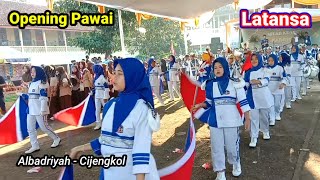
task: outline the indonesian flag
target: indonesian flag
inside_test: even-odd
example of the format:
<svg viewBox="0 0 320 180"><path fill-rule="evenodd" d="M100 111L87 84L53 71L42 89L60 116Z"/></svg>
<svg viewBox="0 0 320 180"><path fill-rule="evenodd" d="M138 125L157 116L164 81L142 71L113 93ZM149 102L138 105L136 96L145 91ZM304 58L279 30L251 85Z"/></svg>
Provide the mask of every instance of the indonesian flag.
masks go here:
<svg viewBox="0 0 320 180"><path fill-rule="evenodd" d="M173 42L171 40L171 44L170 49L171 54L175 56L175 52Z"/></svg>
<svg viewBox="0 0 320 180"><path fill-rule="evenodd" d="M187 179L191 179L192 174L192 170L194 162L195 154L196 141L195 136L195 131L194 124L192 118L190 118L190 124L188 136L186 142L189 145L187 149L185 154L178 161L171 165L162 169L158 170L159 175L161 180L176 180ZM58 180L72 180L74 179L73 174L73 165L63 167ZM103 180L103 176L101 177L99 178Z"/></svg>
<svg viewBox="0 0 320 180"><path fill-rule="evenodd" d="M78 105L74 107L68 108L59 112L54 115L54 118L69 125L81 127L81 126L85 126L90 124L96 121L95 112L95 105L93 97L90 94L87 98Z"/></svg>
<svg viewBox="0 0 320 180"><path fill-rule="evenodd" d="M26 111L28 106L26 101L21 97L19 97L14 104L10 109L0 120L0 145L13 144L21 141L28 137L27 124L27 113Z"/></svg>
<svg viewBox="0 0 320 180"><path fill-rule="evenodd" d="M187 75L184 73L182 73L181 76L181 84L180 91L185 105L190 112L191 112L191 109L194 103L194 98L196 93L197 93L196 97L195 102L195 104L198 104L204 102L206 98L204 90L201 90L201 85L199 82L192 79ZM241 110L240 105L241 104L237 103L237 108L239 112L241 115L242 116L243 114Z"/></svg>

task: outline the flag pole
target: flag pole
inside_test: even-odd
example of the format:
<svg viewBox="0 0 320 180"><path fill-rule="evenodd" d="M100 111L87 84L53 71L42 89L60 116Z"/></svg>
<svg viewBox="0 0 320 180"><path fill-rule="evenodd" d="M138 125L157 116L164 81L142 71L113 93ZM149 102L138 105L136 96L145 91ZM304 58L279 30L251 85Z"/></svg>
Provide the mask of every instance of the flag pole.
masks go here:
<svg viewBox="0 0 320 180"><path fill-rule="evenodd" d="M120 36L121 46L122 56L125 56L125 52L124 37L123 29L122 16L121 11L122 10L118 9L118 14L119 26L119 30Z"/></svg>

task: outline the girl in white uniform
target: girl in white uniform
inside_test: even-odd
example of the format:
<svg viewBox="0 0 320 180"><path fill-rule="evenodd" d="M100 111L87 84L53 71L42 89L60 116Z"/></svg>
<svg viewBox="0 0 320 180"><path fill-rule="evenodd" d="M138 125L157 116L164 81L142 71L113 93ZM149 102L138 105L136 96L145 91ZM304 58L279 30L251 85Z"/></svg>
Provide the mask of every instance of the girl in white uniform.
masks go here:
<svg viewBox="0 0 320 180"><path fill-rule="evenodd" d="M101 119L100 117L101 109L104 105L105 104L104 99L109 99L109 91L108 82L106 78L105 79L105 75L103 67L100 65L97 64L93 66L93 70L95 75L94 80L94 89L93 89L91 94L94 94L95 99L95 103L96 113L95 111L96 117L96 125L93 130L97 130L101 128Z"/></svg>
<svg viewBox="0 0 320 180"><path fill-rule="evenodd" d="M127 154L127 163L122 167L111 167L107 169L103 169L103 175L104 179L130 180L160 180L154 157L150 154L152 138L152 131L156 131L159 127L160 123L158 114L155 119L153 98L150 84L143 65L139 60L132 58L118 59L114 61L115 71L114 86L115 90L119 91L119 97L112 99L105 105L103 115L103 121L101 134L99 138L87 144L73 148L70 155L74 159L79 151L94 150L95 153L104 157L108 157L115 154L116 158Z"/></svg>
<svg viewBox="0 0 320 180"><path fill-rule="evenodd" d="M148 63L148 67L147 74L149 78L150 86L151 84L152 90L153 92L158 99L161 105L163 106L164 104L164 102L161 96L160 91L160 79L163 82L165 82L165 80L163 76L160 76L162 73L159 67L156 66L156 63L154 59L149 59ZM158 78L161 77L161 79Z"/></svg>
<svg viewBox="0 0 320 180"><path fill-rule="evenodd" d="M263 139L267 140L270 139L269 128L269 113L270 109L274 104L274 99L268 86L270 78L270 74L267 71L263 66L263 61L261 56L257 54L252 54L251 59L252 68L245 73L245 79L247 90L247 99L251 108L251 141L249 145L251 147L256 147L257 141L259 134L259 128L263 135Z"/></svg>
<svg viewBox="0 0 320 180"><path fill-rule="evenodd" d="M169 59L170 60L169 65L168 75L167 77L169 93L170 97L170 101L174 101L174 90L180 99L181 97L180 92L178 86L179 76L180 68L179 64L175 61L175 56L171 55L170 54Z"/></svg>
<svg viewBox="0 0 320 180"><path fill-rule="evenodd" d="M286 79L285 77L286 82L285 93L285 104L287 109L291 109L292 90L292 84L293 78L292 80L291 73L292 69L291 62L289 54L285 53L281 53L279 59L280 57L281 65L284 69L286 74Z"/></svg>
<svg viewBox="0 0 320 180"><path fill-rule="evenodd" d="M302 77L303 75L303 66L305 61L304 60L303 56L300 54L299 53L299 49L297 45L296 45L291 48L291 55L290 57L292 69L291 68L292 88L292 93L293 97L291 101L296 101L296 99L302 100L300 99L302 99L300 94Z"/></svg>
<svg viewBox="0 0 320 180"><path fill-rule="evenodd" d="M61 140L48 124L47 119L47 115L49 114L48 95L47 93L49 86L44 70L40 67L34 66L31 69L31 76L33 79L29 86L28 94L22 94L23 98L28 101L27 118L27 127L30 139L31 148L24 153L29 154L40 150L39 144L37 139L37 135L36 124L37 123L43 132L47 134L53 141L51 148L55 148L59 145Z"/></svg>
<svg viewBox="0 0 320 180"><path fill-rule="evenodd" d="M271 74L270 81L268 86L274 98L274 106L271 107L270 112L270 125L275 125L275 120L281 121L280 113L281 105L281 99L283 94L284 96L284 88L286 83L285 79L286 75L282 66L278 65L278 59L276 55L272 54L271 54L268 59L268 63L267 70L268 68L268 73Z"/></svg>
<svg viewBox="0 0 320 180"><path fill-rule="evenodd" d="M224 147L226 147L227 152L228 162L233 165L233 170L232 172L234 176L239 176L241 173L241 169L239 149L240 138L239 133L239 127L243 125L243 121L237 108L236 102L240 104L241 109L244 113L246 118L245 124L245 128L249 130L250 122L250 117L249 112L250 108L246 97L244 88L245 84L243 80L239 82L231 81L228 63L225 58L219 57L213 63L215 79L208 80L203 83L201 88L206 91L206 102L194 106L193 111L202 108L195 113L195 117L199 119L203 122L209 124L210 128L212 158L214 171L218 172L216 180L225 180L225 156Z"/></svg>

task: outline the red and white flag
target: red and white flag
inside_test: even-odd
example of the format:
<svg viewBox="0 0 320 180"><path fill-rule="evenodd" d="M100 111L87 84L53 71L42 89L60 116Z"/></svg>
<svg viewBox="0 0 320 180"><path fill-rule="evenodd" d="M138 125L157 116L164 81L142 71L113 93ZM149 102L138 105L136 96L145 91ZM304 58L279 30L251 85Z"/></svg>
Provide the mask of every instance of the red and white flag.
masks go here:
<svg viewBox="0 0 320 180"><path fill-rule="evenodd" d="M90 94L85 100L78 105L74 107L68 108L59 112L54 115L54 118L69 125L81 127L81 126L85 126L91 124L96 121L95 112L95 106L93 97Z"/></svg>

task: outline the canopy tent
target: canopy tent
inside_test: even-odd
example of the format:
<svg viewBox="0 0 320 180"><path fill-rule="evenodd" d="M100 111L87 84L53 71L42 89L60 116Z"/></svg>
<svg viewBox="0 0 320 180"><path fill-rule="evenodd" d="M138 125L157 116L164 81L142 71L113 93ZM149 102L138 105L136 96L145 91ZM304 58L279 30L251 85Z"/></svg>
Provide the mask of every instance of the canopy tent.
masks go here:
<svg viewBox="0 0 320 180"><path fill-rule="evenodd" d="M185 22L192 19L199 17L204 13L209 12L226 5L234 2L234 0L204 0L200 1L190 0L134 0L116 0L118 1L112 0L77 0L79 1L99 5L117 9L139 13L146 14L159 17L168 18L174 20Z"/></svg>
<svg viewBox="0 0 320 180"><path fill-rule="evenodd" d="M6 46L0 46L0 63L26 63L30 61L30 57L27 56L22 53L21 52Z"/></svg>

